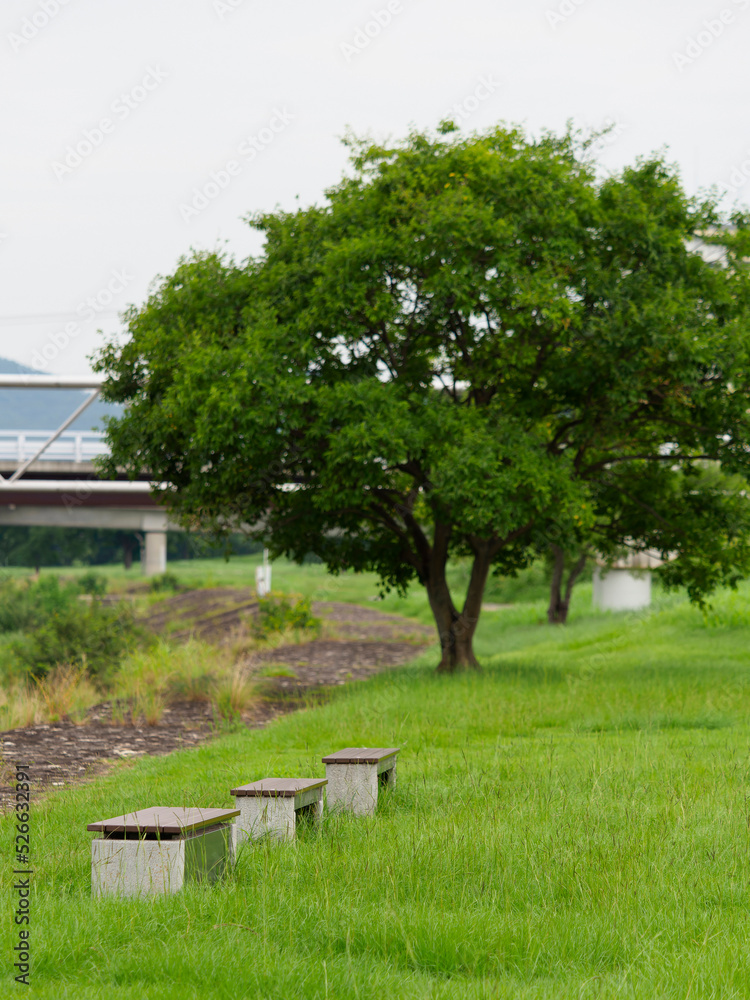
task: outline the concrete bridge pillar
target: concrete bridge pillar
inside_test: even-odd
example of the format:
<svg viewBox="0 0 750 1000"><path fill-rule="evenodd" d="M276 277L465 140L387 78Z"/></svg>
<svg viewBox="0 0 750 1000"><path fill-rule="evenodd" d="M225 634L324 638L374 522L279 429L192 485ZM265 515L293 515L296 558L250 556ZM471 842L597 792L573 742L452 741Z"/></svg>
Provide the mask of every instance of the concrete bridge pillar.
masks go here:
<svg viewBox="0 0 750 1000"><path fill-rule="evenodd" d="M135 533L140 542L142 571L147 577L165 573L167 561L167 530L183 530L179 523L170 524L166 510L155 505L150 495L152 486L146 482L83 480L24 480L9 485L5 483L0 490L0 525L112 529Z"/></svg>
<svg viewBox="0 0 750 1000"><path fill-rule="evenodd" d="M619 611L636 610L650 606L651 600L651 570L662 564L658 554L653 552L637 552L629 555L608 566L601 560L595 568L593 582L593 605L603 610Z"/></svg>
<svg viewBox="0 0 750 1000"><path fill-rule="evenodd" d="M144 515L142 523L143 541L141 551L141 563L142 573L146 576L155 576L163 574L166 570L167 560L167 517L165 512L161 511L155 512Z"/></svg>
<svg viewBox="0 0 750 1000"><path fill-rule="evenodd" d="M144 542L142 554L142 570L145 576L155 576L163 574L166 570L167 560L167 531L145 531L144 536Z"/></svg>
<svg viewBox="0 0 750 1000"><path fill-rule="evenodd" d="M594 571L593 586L593 604L602 610L620 611L641 609L651 604L651 572L647 569L633 571L621 568L607 570L597 566Z"/></svg>

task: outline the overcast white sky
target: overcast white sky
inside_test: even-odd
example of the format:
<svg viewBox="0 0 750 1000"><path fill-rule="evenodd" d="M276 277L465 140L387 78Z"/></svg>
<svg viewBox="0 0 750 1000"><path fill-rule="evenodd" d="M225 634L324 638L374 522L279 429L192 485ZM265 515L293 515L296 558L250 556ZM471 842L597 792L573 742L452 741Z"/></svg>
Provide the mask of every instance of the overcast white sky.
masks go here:
<svg viewBox="0 0 750 1000"><path fill-rule="evenodd" d="M481 129L501 120L560 130L569 117L582 126L618 125L600 159L613 169L666 145L690 193L713 184L735 186L731 200L750 201L750 0L437 0L274 0L4 0L0 17L0 84L3 93L0 157L0 355L43 371L76 374L89 370L88 356L101 341L97 328L111 334L120 328L117 313L130 302L141 302L154 275L168 273L188 250L226 244L240 258L259 249L258 238L240 219L249 211L311 203L340 176L347 158L339 140L347 127L379 138L402 135L411 124L429 128L460 110L465 130ZM209 196L198 212L184 209L207 184ZM212 171L227 185L214 198ZM220 175L235 160L234 177ZM80 163L69 155L80 143Z"/></svg>

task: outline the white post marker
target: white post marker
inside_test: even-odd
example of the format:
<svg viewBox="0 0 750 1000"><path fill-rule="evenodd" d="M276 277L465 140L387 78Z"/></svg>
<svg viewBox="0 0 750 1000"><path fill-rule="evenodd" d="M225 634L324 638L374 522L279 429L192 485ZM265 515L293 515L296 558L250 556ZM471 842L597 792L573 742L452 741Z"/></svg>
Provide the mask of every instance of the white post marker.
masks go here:
<svg viewBox="0 0 750 1000"><path fill-rule="evenodd" d="M289 840L295 837L298 820L306 815L316 823L322 815L322 792L327 783L327 779L303 778L267 778L231 789L230 793L236 800L240 815L235 825L234 850L246 839L254 840L266 836L279 840Z"/></svg>
<svg viewBox="0 0 750 1000"><path fill-rule="evenodd" d="M177 893L189 880L215 882L223 873L229 859L232 820L240 810L160 807L153 807L87 825L87 830L104 834L103 838L92 841L92 896L137 896Z"/></svg>
<svg viewBox="0 0 750 1000"><path fill-rule="evenodd" d="M272 568L269 562L269 556L268 549L264 549L263 564L256 567L255 573L256 587L256 593L259 598L265 597L271 592L272 586Z"/></svg>
<svg viewBox="0 0 750 1000"><path fill-rule="evenodd" d="M327 802L329 809L338 808L348 810L359 816L374 814L377 805L379 788L383 785L395 785L397 759L400 748L346 748L323 758L328 781Z"/></svg>

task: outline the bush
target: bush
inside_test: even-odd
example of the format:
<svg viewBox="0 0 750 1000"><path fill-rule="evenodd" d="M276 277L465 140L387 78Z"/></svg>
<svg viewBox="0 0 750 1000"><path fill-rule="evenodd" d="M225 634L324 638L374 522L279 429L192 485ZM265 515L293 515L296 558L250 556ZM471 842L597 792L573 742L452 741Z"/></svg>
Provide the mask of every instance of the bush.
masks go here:
<svg viewBox="0 0 750 1000"><path fill-rule="evenodd" d="M132 608L124 603L105 608L96 600L87 601L82 599L78 582L63 584L55 577L45 577L37 582L20 585L11 582L0 586L0 632L18 632L25 633L9 643L10 650L21 669L35 677L42 677L55 667L63 664L82 667L90 675L100 679L117 664L124 652L135 644L140 632L135 625Z"/></svg>
<svg viewBox="0 0 750 1000"><path fill-rule="evenodd" d="M312 615L310 599L301 599L292 604L285 598L270 596L259 600L259 611L253 623L253 631L256 637L263 638L275 632L281 632L288 629L307 630L319 634L322 620Z"/></svg>
<svg viewBox="0 0 750 1000"><path fill-rule="evenodd" d="M43 577L39 581L19 584L11 580L0 584L0 633L7 632L27 631L37 627L52 614L63 609L72 601L78 601L79 590L76 584L72 583L62 586L56 577Z"/></svg>
<svg viewBox="0 0 750 1000"><path fill-rule="evenodd" d="M179 588L179 582L176 576L170 573L165 573L151 578L149 584L150 591L154 593L163 592L176 592Z"/></svg>
<svg viewBox="0 0 750 1000"><path fill-rule="evenodd" d="M730 593L720 593L705 610L704 619L706 626L714 628L735 628L746 629L750 623L750 604L746 594L732 592Z"/></svg>
<svg viewBox="0 0 750 1000"><path fill-rule="evenodd" d="M102 596L107 592L108 582L106 577L93 571L90 571L77 578L76 582L81 594L89 594L95 596Z"/></svg>

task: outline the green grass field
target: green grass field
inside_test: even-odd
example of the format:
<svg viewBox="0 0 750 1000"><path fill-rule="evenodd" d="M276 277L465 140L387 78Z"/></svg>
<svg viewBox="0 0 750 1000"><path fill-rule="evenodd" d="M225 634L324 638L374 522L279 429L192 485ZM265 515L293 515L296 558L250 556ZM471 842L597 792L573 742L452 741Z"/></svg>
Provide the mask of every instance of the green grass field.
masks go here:
<svg viewBox="0 0 750 1000"><path fill-rule="evenodd" d="M476 645L485 667L482 675L436 676L434 648L407 667L336 692L328 703L281 719L265 730L230 733L200 749L122 764L91 785L60 790L33 805L31 827L35 872L31 902L32 986L27 995L54 998L332 998L747 998L750 994L750 678L748 650L750 588L718 598L706 619L676 595L637 615L593 614L584 584L567 628L542 626L544 601L483 615ZM89 822L151 804L229 806L232 784L272 775L323 775L322 755L341 746L402 746L397 786L372 819L328 818L293 845L259 845L244 851L233 874L220 884L161 899L91 901ZM368 601L376 592L371 579L327 583L320 567L278 567L273 585L327 599ZM2 929L7 997L12 995L12 893L5 892ZM374 605L427 619L424 600L417 594ZM13 824L2 819L6 885L11 884Z"/></svg>
<svg viewBox="0 0 750 1000"><path fill-rule="evenodd" d="M321 564L298 565L280 558L273 563L273 585L275 589L298 592L317 600L351 601L365 603L379 595L376 574L366 573L359 574L347 573L335 578L329 575ZM255 587L255 568L262 560L262 556L233 556L228 562L223 559L175 560L168 562L168 573L175 576L182 585L207 587L216 586ZM543 563L537 563L520 573L518 578L490 578L485 596L486 601L499 603L547 599L547 587ZM41 574L70 577L93 572L106 577L113 591L134 583L146 583L136 563L128 572L120 565L69 568L51 567L42 569ZM393 595L386 598L390 610L400 609L403 614L417 613L427 608L419 587L403 602ZM457 588L457 595L467 586L469 577L468 562L452 564L449 573L450 584ZM30 576L30 570L19 567L3 567L2 574L19 579Z"/></svg>

